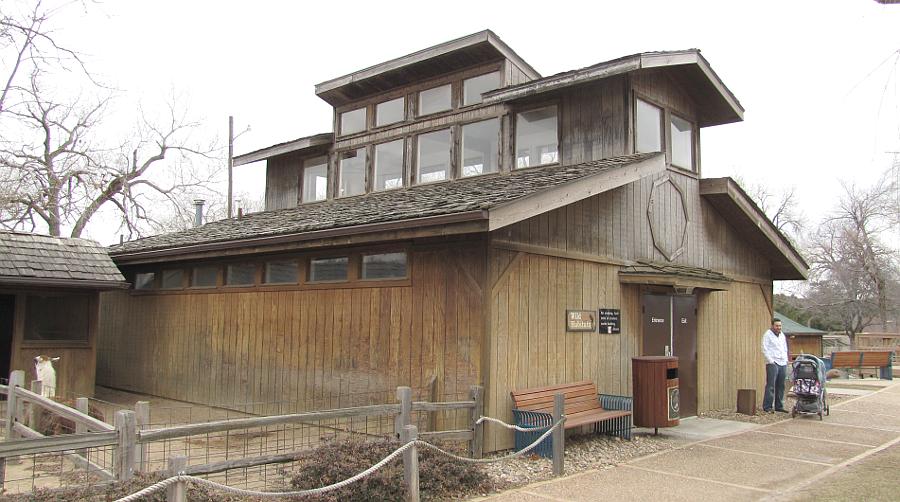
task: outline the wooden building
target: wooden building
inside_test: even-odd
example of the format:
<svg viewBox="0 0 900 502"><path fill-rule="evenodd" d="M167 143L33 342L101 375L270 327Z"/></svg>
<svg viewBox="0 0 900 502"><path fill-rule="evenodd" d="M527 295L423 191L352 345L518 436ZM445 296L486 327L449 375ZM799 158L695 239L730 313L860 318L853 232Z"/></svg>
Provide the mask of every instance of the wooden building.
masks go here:
<svg viewBox="0 0 900 502"><path fill-rule="evenodd" d="M57 376L55 394L59 396L93 396L95 383L96 351L100 291L127 288L127 284L105 249L94 242L84 239L60 238L0 230L0 355L0 375L7 377L12 370L24 370L29 379L36 379L34 358L40 355L61 358L54 363Z"/></svg>
<svg viewBox="0 0 900 502"><path fill-rule="evenodd" d="M135 288L104 297L98 379L102 384L207 404L284 400L312 408L351 404L357 395L392 399L394 386L430 387L439 397L463 395L471 384L485 385L487 414L511 420L509 390L590 378L603 393L630 394L630 357L670 351L681 358L682 413L733 406L737 388L762 388L765 370L758 343L772 316L772 280L806 278L807 264L731 178L701 179L700 128L740 121L744 110L697 50L637 54L544 78L491 32L486 30L316 85L316 94L334 107L333 132L304 137L236 157L235 166L266 160L266 211L115 246L110 253ZM603 331L567 331L567 314L576 309L603 323ZM490 450L510 447L513 435L491 429L485 443Z"/></svg>
<svg viewBox="0 0 900 502"><path fill-rule="evenodd" d="M782 331L787 335L789 357L792 361L797 355L804 354L809 354L821 357L828 354L823 353L823 337L827 332L806 326L776 311L775 310L773 317L782 320Z"/></svg>

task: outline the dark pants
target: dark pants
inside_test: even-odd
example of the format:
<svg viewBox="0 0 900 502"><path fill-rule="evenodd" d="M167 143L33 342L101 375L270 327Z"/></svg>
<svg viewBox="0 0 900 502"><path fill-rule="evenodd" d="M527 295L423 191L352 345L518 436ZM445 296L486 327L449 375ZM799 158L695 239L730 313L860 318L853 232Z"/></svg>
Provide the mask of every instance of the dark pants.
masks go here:
<svg viewBox="0 0 900 502"><path fill-rule="evenodd" d="M763 409L767 411L784 409L783 399L784 397L784 387L786 375L786 365L766 364L766 385L764 394Z"/></svg>

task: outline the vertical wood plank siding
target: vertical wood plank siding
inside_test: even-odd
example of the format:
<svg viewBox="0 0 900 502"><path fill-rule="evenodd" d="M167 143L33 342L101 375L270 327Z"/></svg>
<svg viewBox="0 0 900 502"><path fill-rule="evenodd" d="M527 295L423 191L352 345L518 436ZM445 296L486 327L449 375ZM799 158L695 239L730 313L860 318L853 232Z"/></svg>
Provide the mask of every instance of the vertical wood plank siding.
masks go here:
<svg viewBox="0 0 900 502"><path fill-rule="evenodd" d="M266 178L265 210L273 210L294 207L298 204L299 199L298 188L300 183L301 157L294 155L271 158L267 161Z"/></svg>
<svg viewBox="0 0 900 502"><path fill-rule="evenodd" d="M485 399L489 415L511 419L510 390L587 379L594 381L602 393L631 395L630 358L640 354L641 336L640 286L619 284L620 266L564 257L567 252L592 255L602 262L605 257L666 263L666 259L653 245L647 212L654 180L666 175L681 186L686 198L689 221L683 254L672 263L716 270L739 278L728 291L698 293L698 410L733 407L737 388L755 388L761 393L764 378L758 340L769 323L770 310L766 295L771 295L768 263L742 240L739 233L699 196L697 179L671 170L493 232L494 239L530 245L531 253L492 247L491 264L490 382ZM601 307L621 309L622 334L618 335L565 333L565 309L597 309ZM491 450L512 447L512 435L494 431L486 436L486 446ZM656 202L664 215L673 216L682 202L671 195ZM669 232L675 225L671 221L662 226Z"/></svg>
<svg viewBox="0 0 900 502"><path fill-rule="evenodd" d="M296 409L314 409L394 401L395 387L402 385L420 389L435 375L437 396L465 393L480 380L481 349L484 327L480 289L484 274L484 244L472 244L415 250L410 255L412 286L348 289L141 295L106 293L102 296L103 325L99 338L97 384L182 400L225 407L251 402L270 403L278 401L297 404ZM262 413L275 411L262 407L256 411Z"/></svg>

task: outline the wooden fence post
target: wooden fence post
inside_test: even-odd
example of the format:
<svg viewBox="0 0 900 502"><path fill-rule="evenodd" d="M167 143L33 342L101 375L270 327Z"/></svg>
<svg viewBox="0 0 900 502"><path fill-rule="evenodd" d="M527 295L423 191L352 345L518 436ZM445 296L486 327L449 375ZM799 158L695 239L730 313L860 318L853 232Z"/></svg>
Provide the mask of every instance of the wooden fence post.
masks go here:
<svg viewBox="0 0 900 502"><path fill-rule="evenodd" d="M410 502L420 502L419 489L419 477L417 448L414 443L412 446L403 452L404 478L408 488ZM401 443L405 444L411 441L417 440L418 436L417 427L414 425L406 425L401 432Z"/></svg>
<svg viewBox="0 0 900 502"><path fill-rule="evenodd" d="M35 403L29 403L27 419L27 426L40 432L37 423L40 417L39 411L40 407ZM42 381L38 380L31 380L30 391L41 396L43 387Z"/></svg>
<svg viewBox="0 0 900 502"><path fill-rule="evenodd" d="M136 419L134 411L128 410L117 411L115 418L115 427L118 434L118 440L115 453L115 473L117 481L125 481L131 479L134 473L135 448L136 444Z"/></svg>
<svg viewBox="0 0 900 502"><path fill-rule="evenodd" d="M410 425L411 421L412 405L412 391L410 387L401 387L403 386L397 388L397 398L400 402L401 408L400 413L395 420L395 431L399 438L401 436L405 426Z"/></svg>
<svg viewBox="0 0 900 502"><path fill-rule="evenodd" d="M80 397L75 399L75 406L76 410L89 416L89 399L86 397ZM79 421L75 422L76 433L79 434L88 432L87 426ZM89 450L87 449L80 449L77 453L87 459Z"/></svg>
<svg viewBox="0 0 900 502"><path fill-rule="evenodd" d="M147 401L139 401L135 403L134 409L136 417L136 422L137 430L144 430L149 428L150 422L150 403ZM135 464L139 472L149 472L148 460L149 456L149 448L147 444L143 443L137 443L135 451Z"/></svg>
<svg viewBox="0 0 900 502"><path fill-rule="evenodd" d="M480 386L471 386L470 395L474 402L472 413L473 435L470 451L472 458L482 458L483 454L484 426L484 422L478 424L478 420L483 416L484 402L484 389Z"/></svg>
<svg viewBox="0 0 900 502"><path fill-rule="evenodd" d="M171 485L167 488L167 502L186 502L186 483L182 482L179 482ZM173 456L168 459L167 473L168 477L173 477L178 475L183 472L187 465L187 456Z"/></svg>
<svg viewBox="0 0 900 502"><path fill-rule="evenodd" d="M14 370L10 375L8 386L6 421L6 428L5 432L7 440L15 439L15 435L13 427L20 418L19 410L20 406L20 400L16 395L14 388L24 386L25 376L24 371L18 370Z"/></svg>
<svg viewBox="0 0 900 502"><path fill-rule="evenodd" d="M564 472L564 445L565 429L563 425L555 429L552 433L552 448L553 460L552 464L554 476L561 476ZM554 397L553 425L557 424L560 419L564 416L564 394L558 392Z"/></svg>

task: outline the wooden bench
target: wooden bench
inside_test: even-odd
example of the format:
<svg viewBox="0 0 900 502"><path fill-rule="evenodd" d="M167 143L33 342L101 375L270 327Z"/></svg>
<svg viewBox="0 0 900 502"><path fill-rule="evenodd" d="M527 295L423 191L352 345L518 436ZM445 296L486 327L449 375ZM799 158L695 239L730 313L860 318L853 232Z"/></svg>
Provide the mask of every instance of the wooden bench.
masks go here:
<svg viewBox="0 0 900 502"><path fill-rule="evenodd" d="M879 368L880 378L889 380L893 380L892 369L893 351L879 350L866 350L864 351L846 351L832 352L831 359L831 368L839 369L842 368L852 368L860 370L863 368Z"/></svg>
<svg viewBox="0 0 900 502"><path fill-rule="evenodd" d="M631 439L632 419L632 397L598 394L594 384L591 380L572 383L513 391L511 395L514 404L513 415L517 426L538 428L533 432L515 432L515 447L517 452L529 445L542 435L553 422L554 397L558 392L564 395L565 430L593 424L596 432ZM548 458L552 457L552 437L547 437L534 451L540 455Z"/></svg>

